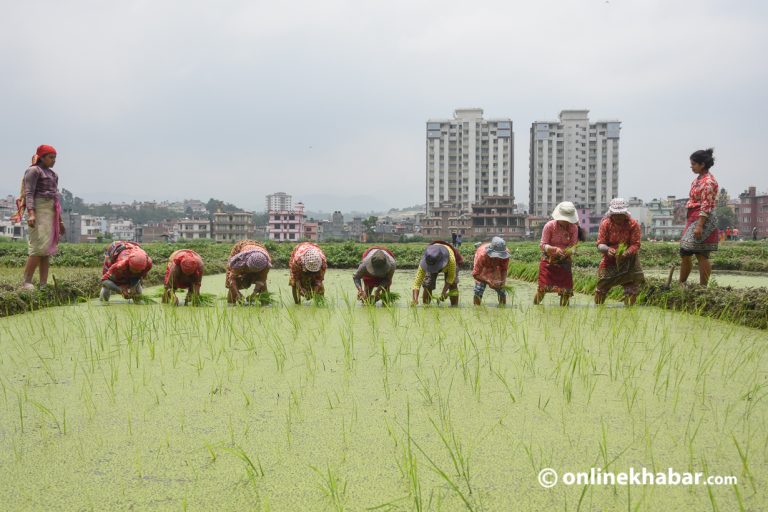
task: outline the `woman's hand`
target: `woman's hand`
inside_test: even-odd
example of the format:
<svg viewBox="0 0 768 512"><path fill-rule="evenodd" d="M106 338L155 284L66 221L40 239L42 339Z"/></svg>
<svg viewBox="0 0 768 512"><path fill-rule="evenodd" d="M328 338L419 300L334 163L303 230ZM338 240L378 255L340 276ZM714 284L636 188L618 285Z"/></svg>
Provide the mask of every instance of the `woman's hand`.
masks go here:
<svg viewBox="0 0 768 512"><path fill-rule="evenodd" d="M616 256L616 252L617 252L615 248L609 248L607 254L614 257Z"/></svg>
<svg viewBox="0 0 768 512"><path fill-rule="evenodd" d="M694 237L697 241L702 239L703 231L703 227L701 224L697 224L696 228L694 230Z"/></svg>
<svg viewBox="0 0 768 512"><path fill-rule="evenodd" d="M62 235L66 234L66 229L64 223L60 221L59 226L59 230Z"/></svg>
<svg viewBox="0 0 768 512"><path fill-rule="evenodd" d="M30 228L34 228L36 223L36 216L34 210L29 210L28 215L27 223L29 227Z"/></svg>

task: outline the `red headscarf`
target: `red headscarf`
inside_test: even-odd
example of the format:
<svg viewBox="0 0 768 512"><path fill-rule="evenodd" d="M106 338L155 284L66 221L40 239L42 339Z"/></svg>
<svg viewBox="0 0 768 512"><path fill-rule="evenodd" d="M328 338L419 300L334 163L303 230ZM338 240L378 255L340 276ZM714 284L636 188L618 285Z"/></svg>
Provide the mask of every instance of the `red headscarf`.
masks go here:
<svg viewBox="0 0 768 512"><path fill-rule="evenodd" d="M48 154L57 154L56 149L49 145L41 145L37 148L36 153L36 157L40 158Z"/></svg>
<svg viewBox="0 0 768 512"><path fill-rule="evenodd" d="M142 252L135 252L129 256L128 263L129 268L131 272L136 273L140 273L144 271L148 266L148 259L146 253Z"/></svg>

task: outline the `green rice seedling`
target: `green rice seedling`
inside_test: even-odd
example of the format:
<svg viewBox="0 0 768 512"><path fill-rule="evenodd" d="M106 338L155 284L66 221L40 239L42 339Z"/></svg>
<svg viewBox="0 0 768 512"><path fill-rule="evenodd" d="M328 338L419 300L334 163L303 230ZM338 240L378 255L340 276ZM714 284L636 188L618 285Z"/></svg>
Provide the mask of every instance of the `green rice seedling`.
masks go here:
<svg viewBox="0 0 768 512"><path fill-rule="evenodd" d="M192 295L190 297L189 304L196 307L210 307L215 305L218 300L218 295L211 293L202 293L198 294Z"/></svg>
<svg viewBox="0 0 768 512"><path fill-rule="evenodd" d="M471 455L466 455L461 442L453 429L449 435L441 431L431 417L430 422L448 451L452 462L457 475L463 479L470 495L473 493L470 478L470 459Z"/></svg>
<svg viewBox="0 0 768 512"><path fill-rule="evenodd" d="M744 451L739 444L734 434L732 432L731 436L735 446L738 452L742 465L742 474L747 476L751 487L754 493L757 493L756 489L755 480L753 475L749 467L749 452L748 454L749 444Z"/></svg>
<svg viewBox="0 0 768 512"><path fill-rule="evenodd" d="M347 481L339 477L337 470L331 468L330 464L326 464L326 472L322 472L314 466L309 466L319 477L321 481L320 488L330 500L334 508L337 512L341 512L345 509L347 486Z"/></svg>
<svg viewBox="0 0 768 512"><path fill-rule="evenodd" d="M458 297L459 295L459 291L454 289L455 290L450 290L446 293L448 294L442 295L442 294L435 297L433 297L436 303L440 304L452 297Z"/></svg>
<svg viewBox="0 0 768 512"><path fill-rule="evenodd" d="M255 484L255 477L264 477L265 475L264 468L257 454L255 463L240 445L235 444L233 447L221 447L222 450L233 455L243 462L245 465L246 472L250 481Z"/></svg>
<svg viewBox="0 0 768 512"><path fill-rule="evenodd" d="M274 293L268 291L258 292L260 293L250 295L248 298L248 303L262 306L266 306L275 305L277 302L277 300Z"/></svg>
<svg viewBox="0 0 768 512"><path fill-rule="evenodd" d="M400 294L396 292L388 291L384 290L381 295L381 301L384 306L389 306L393 305L398 302L401 298Z"/></svg>
<svg viewBox="0 0 768 512"><path fill-rule="evenodd" d="M148 305L156 304L158 303L156 299L147 295L142 294L132 297L131 301L135 304Z"/></svg>

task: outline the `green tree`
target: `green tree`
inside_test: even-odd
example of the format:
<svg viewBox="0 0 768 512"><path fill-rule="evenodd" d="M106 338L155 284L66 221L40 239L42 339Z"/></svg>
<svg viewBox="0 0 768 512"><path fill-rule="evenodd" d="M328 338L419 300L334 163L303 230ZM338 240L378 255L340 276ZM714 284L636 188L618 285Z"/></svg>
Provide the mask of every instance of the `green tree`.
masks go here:
<svg viewBox="0 0 768 512"><path fill-rule="evenodd" d="M726 206L716 206L715 212L717 216L718 226L719 229L725 229L729 227L737 227L737 219L735 214L733 210Z"/></svg>

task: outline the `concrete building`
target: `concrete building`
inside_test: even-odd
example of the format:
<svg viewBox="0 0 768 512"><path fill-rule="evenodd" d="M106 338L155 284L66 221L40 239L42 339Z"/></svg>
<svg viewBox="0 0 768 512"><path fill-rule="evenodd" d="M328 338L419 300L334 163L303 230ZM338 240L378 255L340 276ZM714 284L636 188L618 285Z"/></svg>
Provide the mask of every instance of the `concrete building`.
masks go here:
<svg viewBox="0 0 768 512"><path fill-rule="evenodd" d="M318 242L320 239L320 223L312 219L309 221L305 221L303 225L304 230L302 238L304 240L315 242Z"/></svg>
<svg viewBox="0 0 768 512"><path fill-rule="evenodd" d="M685 225L682 223L675 223L675 200L674 196L669 196L664 199L653 199L646 204L649 212L650 223L648 228L644 233L649 239L658 240L679 240Z"/></svg>
<svg viewBox="0 0 768 512"><path fill-rule="evenodd" d="M106 218L102 216L85 215L81 215L80 242L96 242L100 239L103 238L108 231L108 226Z"/></svg>
<svg viewBox="0 0 768 512"><path fill-rule="evenodd" d="M169 222L155 222L136 227L136 238L139 243L164 242L168 242L173 240L173 223Z"/></svg>
<svg viewBox="0 0 768 512"><path fill-rule="evenodd" d="M517 211L513 196L488 196L484 201L473 205L471 216L472 230L471 237L479 239L489 239L496 235L506 239L521 239L526 236L527 228L527 215Z"/></svg>
<svg viewBox="0 0 768 512"><path fill-rule="evenodd" d="M275 192L277 193L270 194L266 196L266 212L277 211L290 211L293 209L292 196L284 192Z"/></svg>
<svg viewBox="0 0 768 512"><path fill-rule="evenodd" d="M348 229L345 225L343 214L339 211L334 211L331 218L330 222L322 222L322 240L345 240L349 238L349 233Z"/></svg>
<svg viewBox="0 0 768 512"><path fill-rule="evenodd" d="M557 121L537 121L532 124L531 131L529 186L529 212L540 217L548 216L557 204L563 201L570 201L578 206L589 209L593 212L605 212L611 199L618 195L619 172L619 142L621 123L615 120L590 123L587 110L562 110Z"/></svg>
<svg viewBox="0 0 768 512"><path fill-rule="evenodd" d="M739 196L740 200L735 212L737 216L739 232L746 239L752 239L752 232L753 228L757 228L757 235L758 239L768 238L768 193L764 192L758 193L755 186L751 186Z"/></svg>
<svg viewBox="0 0 768 512"><path fill-rule="evenodd" d="M136 231L134 223L130 220L126 220L120 219L121 220L110 221L108 222L107 231L114 240L136 241Z"/></svg>
<svg viewBox="0 0 768 512"><path fill-rule="evenodd" d="M470 214L462 212L460 206L454 203L444 203L437 207L431 208L431 215L425 216L421 221L421 226L420 235L431 240L443 240L450 241L452 232L461 234L463 238L470 238L472 235L472 220Z"/></svg>
<svg viewBox="0 0 768 512"><path fill-rule="evenodd" d="M218 242L233 242L245 239L253 239L255 236L255 229L252 212L215 212L212 227L213 239Z"/></svg>
<svg viewBox="0 0 768 512"><path fill-rule="evenodd" d="M302 239L305 235L304 226L305 220L304 207L303 203L299 202L290 210L277 210L269 211L269 216L267 232L269 240L281 242L284 241L297 241Z"/></svg>
<svg viewBox="0 0 768 512"><path fill-rule="evenodd" d="M500 119L483 119L483 110L478 108L456 110L453 119L431 119L426 122L426 216L432 216L432 210L439 208L445 203L457 204L462 213L470 212L473 204L481 201L488 196L513 196L514 137L512 120L508 118Z"/></svg>
<svg viewBox="0 0 768 512"><path fill-rule="evenodd" d="M177 241L193 239L213 239L212 226L209 218L201 216L197 217L185 218L176 220L173 229L174 234Z"/></svg>
<svg viewBox="0 0 768 512"><path fill-rule="evenodd" d="M26 222L20 223L15 223L8 219L0 220L0 237L8 238L14 240L23 240L27 239L27 229Z"/></svg>

